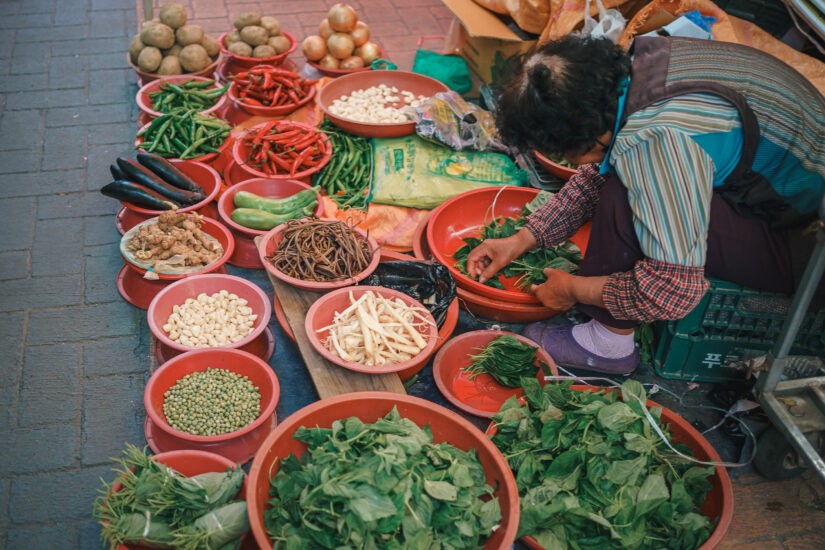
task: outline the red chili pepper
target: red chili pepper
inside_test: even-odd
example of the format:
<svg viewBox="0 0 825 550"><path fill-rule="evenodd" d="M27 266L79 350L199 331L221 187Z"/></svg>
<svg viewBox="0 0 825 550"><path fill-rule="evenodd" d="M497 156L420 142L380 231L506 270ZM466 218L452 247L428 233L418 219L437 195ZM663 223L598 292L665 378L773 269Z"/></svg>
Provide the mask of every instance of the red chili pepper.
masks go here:
<svg viewBox="0 0 825 550"><path fill-rule="evenodd" d="M300 153L295 159L290 170L290 176L294 176L298 169L312 152L312 149L306 149Z"/></svg>

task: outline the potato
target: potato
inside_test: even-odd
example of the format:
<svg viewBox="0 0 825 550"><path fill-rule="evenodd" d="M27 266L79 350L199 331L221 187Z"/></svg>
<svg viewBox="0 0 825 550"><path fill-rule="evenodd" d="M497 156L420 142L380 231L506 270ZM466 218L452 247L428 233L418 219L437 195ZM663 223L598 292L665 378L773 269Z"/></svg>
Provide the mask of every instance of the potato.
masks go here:
<svg viewBox="0 0 825 550"><path fill-rule="evenodd" d="M161 23L160 19L158 18L153 18L153 19L146 21L143 22L141 26L141 32L147 28L152 25Z"/></svg>
<svg viewBox="0 0 825 550"><path fill-rule="evenodd" d="M146 46L141 40L139 34L132 37L129 47L128 52L132 63L137 64L140 51Z"/></svg>
<svg viewBox="0 0 825 550"><path fill-rule="evenodd" d="M161 6L159 13L160 21L173 29L178 29L187 23L187 15L185 7L181 4L173 2Z"/></svg>
<svg viewBox="0 0 825 550"><path fill-rule="evenodd" d="M240 30L247 26L254 25L260 25L261 21L261 17L259 13L255 12L248 12L240 15L235 19L233 23L236 29Z"/></svg>
<svg viewBox="0 0 825 550"><path fill-rule="evenodd" d="M162 23L157 23L148 26L142 31L140 37L144 44L162 49L167 49L172 47L175 42L175 34L172 28Z"/></svg>
<svg viewBox="0 0 825 550"><path fill-rule="evenodd" d="M266 44L257 46L253 50L252 57L259 58L274 57L277 53L274 48Z"/></svg>
<svg viewBox="0 0 825 550"><path fill-rule="evenodd" d="M201 44L204 48L209 56L213 57L217 56L220 51L220 45L217 39L205 34L201 42Z"/></svg>
<svg viewBox="0 0 825 550"><path fill-rule="evenodd" d="M273 17L269 16L261 16L260 26L264 28L268 31L270 37L277 36L281 34L281 30L280 25L277 19Z"/></svg>
<svg viewBox="0 0 825 550"><path fill-rule="evenodd" d="M204 36L204 32L201 26L197 25L188 24L180 27L175 31L176 41L182 46L193 44L200 44L202 41Z"/></svg>
<svg viewBox="0 0 825 550"><path fill-rule="evenodd" d="M146 72L152 73L156 71L160 65L162 60L162 56L161 52L158 48L151 46L147 46L140 51L138 58L138 67L142 70Z"/></svg>
<svg viewBox="0 0 825 550"><path fill-rule="evenodd" d="M205 69L212 61L203 47L199 44L191 44L184 47L178 56L182 69L187 72L196 72Z"/></svg>
<svg viewBox="0 0 825 550"><path fill-rule="evenodd" d="M228 33L227 33L224 40L227 47L231 44L237 42L241 41L240 35L238 31L233 31Z"/></svg>
<svg viewBox="0 0 825 550"><path fill-rule="evenodd" d="M243 41L249 45L254 47L259 45L266 44L269 38L269 33L262 27L254 25L250 25L242 28L240 31L240 36Z"/></svg>
<svg viewBox="0 0 825 550"><path fill-rule="evenodd" d="M163 58L157 71L157 74L162 75L179 75L183 73L183 71L178 56L174 55L168 55Z"/></svg>
<svg viewBox="0 0 825 550"><path fill-rule="evenodd" d="M227 49L229 52L239 56L250 57L252 56L253 50L251 46L242 41L231 43Z"/></svg>
<svg viewBox="0 0 825 550"><path fill-rule="evenodd" d="M283 36L274 36L269 39L268 44L271 47L277 52L277 54L283 53L289 50L291 46L291 42L287 37Z"/></svg>

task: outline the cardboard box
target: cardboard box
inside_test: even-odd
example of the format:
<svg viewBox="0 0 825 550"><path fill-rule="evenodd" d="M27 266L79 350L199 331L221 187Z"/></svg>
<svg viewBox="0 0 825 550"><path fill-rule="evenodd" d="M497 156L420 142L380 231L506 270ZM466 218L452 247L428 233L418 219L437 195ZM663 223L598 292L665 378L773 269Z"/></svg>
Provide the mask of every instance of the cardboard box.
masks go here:
<svg viewBox="0 0 825 550"><path fill-rule="evenodd" d="M470 69L474 72L486 83L494 83L500 80L501 75L509 59L527 51L536 44L537 36L528 34L518 28L512 20L494 13L477 4L472 0L441 0L456 17L450 31L448 41L467 62Z"/></svg>

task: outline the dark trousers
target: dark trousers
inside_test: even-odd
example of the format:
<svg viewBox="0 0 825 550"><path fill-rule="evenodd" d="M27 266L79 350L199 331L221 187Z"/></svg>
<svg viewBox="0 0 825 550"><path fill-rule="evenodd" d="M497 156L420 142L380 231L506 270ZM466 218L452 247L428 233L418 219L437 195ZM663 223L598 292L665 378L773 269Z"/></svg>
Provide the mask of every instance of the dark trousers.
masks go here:
<svg viewBox="0 0 825 550"><path fill-rule="evenodd" d="M714 194L711 203L705 269L705 276L724 280L759 290L791 294L795 287L795 264L787 233L772 231L766 222L753 218L745 218L734 212L721 196ZM578 274L588 276L601 276L631 270L636 262L644 257L633 224L633 218L626 189L617 177L611 176L605 184L592 221L592 228L586 254ZM618 328L632 328L638 322L616 319L606 309L578 303L579 310L606 325Z"/></svg>

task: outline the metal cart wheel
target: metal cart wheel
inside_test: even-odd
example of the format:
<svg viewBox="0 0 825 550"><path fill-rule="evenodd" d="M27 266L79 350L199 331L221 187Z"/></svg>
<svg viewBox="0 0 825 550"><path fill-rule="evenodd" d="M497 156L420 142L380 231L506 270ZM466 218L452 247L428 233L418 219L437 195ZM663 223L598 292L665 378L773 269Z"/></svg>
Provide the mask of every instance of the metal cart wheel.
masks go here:
<svg viewBox="0 0 825 550"><path fill-rule="evenodd" d="M772 481L781 481L793 479L801 474L807 467L806 461L800 457L786 436L776 428L772 427L763 433L758 440L757 451L753 461L754 467L765 478ZM821 452L824 446L825 436L822 432L816 432L805 435L815 448Z"/></svg>

